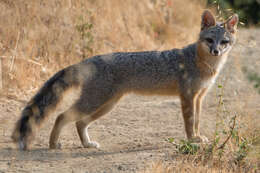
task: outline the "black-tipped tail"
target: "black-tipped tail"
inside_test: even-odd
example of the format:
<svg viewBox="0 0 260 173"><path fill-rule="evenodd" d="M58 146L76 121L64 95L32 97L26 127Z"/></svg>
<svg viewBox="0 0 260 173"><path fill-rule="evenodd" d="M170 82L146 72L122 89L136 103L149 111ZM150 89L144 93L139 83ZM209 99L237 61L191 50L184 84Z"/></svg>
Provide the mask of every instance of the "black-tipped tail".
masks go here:
<svg viewBox="0 0 260 173"><path fill-rule="evenodd" d="M73 82L70 77L70 79L65 79L66 68L55 74L53 77L48 80L40 90L32 99L24 109L21 117L17 122L13 132L12 137L13 141L19 145L20 149L25 150L29 147L28 146L32 140L35 133L37 127L39 127L42 121L46 118L48 113L51 109L55 109L56 106L65 90L71 86Z"/></svg>

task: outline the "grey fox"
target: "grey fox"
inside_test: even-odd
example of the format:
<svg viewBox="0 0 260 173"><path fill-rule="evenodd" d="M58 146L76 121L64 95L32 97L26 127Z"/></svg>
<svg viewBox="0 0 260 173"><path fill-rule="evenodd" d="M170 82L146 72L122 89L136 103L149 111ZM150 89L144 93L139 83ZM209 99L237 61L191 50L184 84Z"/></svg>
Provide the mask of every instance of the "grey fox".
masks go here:
<svg viewBox="0 0 260 173"><path fill-rule="evenodd" d="M48 80L39 91L29 102L22 112L22 116L17 122L12 135L14 142L18 144L21 150L27 150L37 129L40 125L49 115L58 114L56 121L50 136L49 146L53 149L59 147L58 140L62 128L69 122L76 122L76 126L81 142L84 147L99 147L99 144L90 140L87 130L91 122L99 118L111 110L124 94L132 92L139 94L150 95L157 94L157 95L180 96L186 134L188 139L195 142L200 142L207 141L207 138L200 135L199 128L199 118L201 110L201 105L203 98L213 83L226 60L229 52L235 41L236 28L239 20L236 14L226 21L222 23L216 23L214 16L206 9L202 15L201 30L198 41L182 49L175 49L163 51L129 52L121 52L95 56L61 70Z"/></svg>

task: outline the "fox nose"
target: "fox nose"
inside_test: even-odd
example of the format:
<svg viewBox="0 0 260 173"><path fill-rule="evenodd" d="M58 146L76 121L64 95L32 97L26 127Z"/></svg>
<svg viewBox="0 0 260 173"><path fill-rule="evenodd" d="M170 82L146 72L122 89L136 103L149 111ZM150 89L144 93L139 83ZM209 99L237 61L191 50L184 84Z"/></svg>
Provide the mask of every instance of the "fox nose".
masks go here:
<svg viewBox="0 0 260 173"><path fill-rule="evenodd" d="M220 52L219 51L215 49L214 51L213 49L213 55L218 56Z"/></svg>

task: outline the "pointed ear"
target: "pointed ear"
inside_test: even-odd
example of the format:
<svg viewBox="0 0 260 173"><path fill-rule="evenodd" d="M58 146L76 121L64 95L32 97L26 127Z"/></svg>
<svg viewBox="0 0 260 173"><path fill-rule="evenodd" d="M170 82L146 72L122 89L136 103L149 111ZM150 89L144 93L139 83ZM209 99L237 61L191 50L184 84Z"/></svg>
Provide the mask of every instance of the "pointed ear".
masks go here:
<svg viewBox="0 0 260 173"><path fill-rule="evenodd" d="M215 26L216 22L216 21L213 15L209 10L205 10L202 15L201 30L203 30L212 26Z"/></svg>
<svg viewBox="0 0 260 173"><path fill-rule="evenodd" d="M229 32L234 34L236 32L238 21L239 23L239 18L237 14L234 14L232 17L225 22L225 27Z"/></svg>

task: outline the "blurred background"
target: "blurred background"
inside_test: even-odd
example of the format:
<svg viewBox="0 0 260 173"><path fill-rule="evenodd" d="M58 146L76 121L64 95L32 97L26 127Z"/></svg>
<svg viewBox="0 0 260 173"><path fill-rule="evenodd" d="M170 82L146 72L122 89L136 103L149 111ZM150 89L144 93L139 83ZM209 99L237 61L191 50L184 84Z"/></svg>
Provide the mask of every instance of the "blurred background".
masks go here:
<svg viewBox="0 0 260 173"><path fill-rule="evenodd" d="M178 47L182 47L187 44L196 41L200 28L200 20L203 9L209 8L216 14L219 20L224 20L235 12L239 14L241 23L240 27L254 27L259 26L260 10L259 0L167 0L146 0L142 1L132 0L113 0L109 1L97 0L50 0L46 1L36 0L0 0L0 53L3 79L2 83L4 91L9 93L21 91L33 92L48 78L55 72L62 68L80 61L93 55L119 51L163 50Z"/></svg>
<svg viewBox="0 0 260 173"><path fill-rule="evenodd" d="M208 5L214 4L218 4L219 5L219 9L232 9L232 11L235 11L238 15L239 13L240 20L247 26L252 26L254 25L259 26L260 24L260 0L208 0ZM226 12L230 10L224 10L224 14L222 14L226 16L228 13Z"/></svg>

